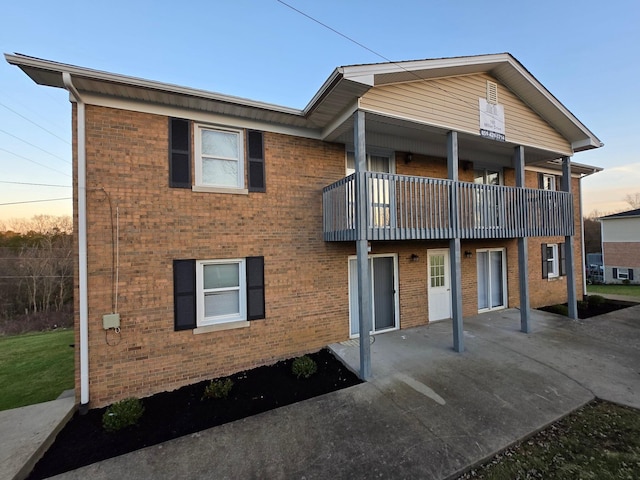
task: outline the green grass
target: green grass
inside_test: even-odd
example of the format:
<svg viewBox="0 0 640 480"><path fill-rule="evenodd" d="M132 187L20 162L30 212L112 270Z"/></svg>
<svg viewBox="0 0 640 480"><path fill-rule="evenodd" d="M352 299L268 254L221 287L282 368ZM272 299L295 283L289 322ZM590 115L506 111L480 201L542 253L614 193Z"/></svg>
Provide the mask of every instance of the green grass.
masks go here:
<svg viewBox="0 0 640 480"><path fill-rule="evenodd" d="M62 329L56 331L36 333L5 337L0 337L0 402L0 410L10 409L56 399L63 391L74 387L74 350L69 345L74 343L73 329Z"/></svg>
<svg viewBox="0 0 640 480"><path fill-rule="evenodd" d="M582 479L586 480L631 479L640 478L640 411L605 402L597 401L585 406L527 440L501 453L485 464L462 476L461 479L485 479L490 480L525 479Z"/></svg>
<svg viewBox="0 0 640 480"><path fill-rule="evenodd" d="M640 297L640 285L626 285L619 284L615 285L588 285L587 290L588 294L592 294L605 295L609 294L631 296L636 297Z"/></svg>

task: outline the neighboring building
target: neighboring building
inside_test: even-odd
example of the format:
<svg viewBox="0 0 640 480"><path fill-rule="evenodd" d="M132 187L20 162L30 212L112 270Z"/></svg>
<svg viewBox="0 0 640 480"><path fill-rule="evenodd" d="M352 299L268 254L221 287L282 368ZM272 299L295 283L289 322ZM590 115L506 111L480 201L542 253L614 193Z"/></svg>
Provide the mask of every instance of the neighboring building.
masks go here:
<svg viewBox="0 0 640 480"><path fill-rule="evenodd" d="M604 283L640 283L640 236L640 208L629 211L610 215L600 218L601 224L602 248L604 271Z"/></svg>
<svg viewBox="0 0 640 480"><path fill-rule="evenodd" d="M361 344L361 376L370 376L368 328L375 334L452 318L454 350L463 350L462 317L509 307L521 307L521 330L529 331L529 308L568 301L573 315L583 280L580 222L580 178L595 169L569 162L573 153L600 147L600 141L510 54L489 55L341 67L333 72L306 108L300 110L17 55L5 56L37 83L67 89L73 102L74 196L78 266L76 275L77 387L82 405L96 407L130 396L143 396L299 355L367 332Z"/></svg>

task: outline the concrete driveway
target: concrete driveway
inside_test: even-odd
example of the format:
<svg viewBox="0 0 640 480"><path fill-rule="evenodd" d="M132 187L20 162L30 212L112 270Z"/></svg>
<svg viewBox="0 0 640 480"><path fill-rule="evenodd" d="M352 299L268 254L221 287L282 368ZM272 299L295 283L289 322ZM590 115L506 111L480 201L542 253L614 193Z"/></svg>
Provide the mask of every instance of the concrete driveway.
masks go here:
<svg viewBox="0 0 640 480"><path fill-rule="evenodd" d="M255 478L266 479L405 478L448 479L597 397L640 408L640 306L577 322L539 311L532 311L532 334L519 333L519 313L515 308L465 319L465 353L453 353L450 321L376 336L372 348L373 381L91 465L56 477L64 479L166 478L215 479ZM358 347L351 342L331 346L347 363L357 368Z"/></svg>

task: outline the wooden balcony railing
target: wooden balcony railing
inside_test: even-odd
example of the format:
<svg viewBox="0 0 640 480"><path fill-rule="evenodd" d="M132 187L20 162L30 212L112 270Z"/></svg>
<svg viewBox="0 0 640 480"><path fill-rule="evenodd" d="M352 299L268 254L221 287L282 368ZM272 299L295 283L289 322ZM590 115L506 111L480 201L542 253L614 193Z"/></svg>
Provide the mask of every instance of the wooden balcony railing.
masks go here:
<svg viewBox="0 0 640 480"><path fill-rule="evenodd" d="M468 239L509 238L543 236L566 236L574 234L573 200L571 193L502 186L485 185L432 178L407 176L373 172L362 172L359 180L365 183L366 198L367 240L387 240L446 239L457 238ZM354 173L323 189L323 206L324 240L329 241L356 241L356 184L358 177Z"/></svg>

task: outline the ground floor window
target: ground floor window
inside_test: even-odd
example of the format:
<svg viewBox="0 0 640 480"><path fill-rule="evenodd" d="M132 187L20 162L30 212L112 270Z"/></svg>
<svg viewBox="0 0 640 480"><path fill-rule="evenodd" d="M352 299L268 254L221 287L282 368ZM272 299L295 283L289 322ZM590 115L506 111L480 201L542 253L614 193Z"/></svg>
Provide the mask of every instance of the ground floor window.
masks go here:
<svg viewBox="0 0 640 480"><path fill-rule="evenodd" d="M478 311L484 311L505 308L507 303L506 269L505 252L504 248L486 249L477 250L477 279L478 301Z"/></svg>
<svg viewBox="0 0 640 480"><path fill-rule="evenodd" d="M629 268L613 268L613 275L614 279L623 280L633 280L634 278L633 273L633 269Z"/></svg>
<svg viewBox="0 0 640 480"><path fill-rule="evenodd" d="M548 243L550 244L543 243L541 246L542 272L542 278L549 279L555 278L566 275L565 258L565 243Z"/></svg>

